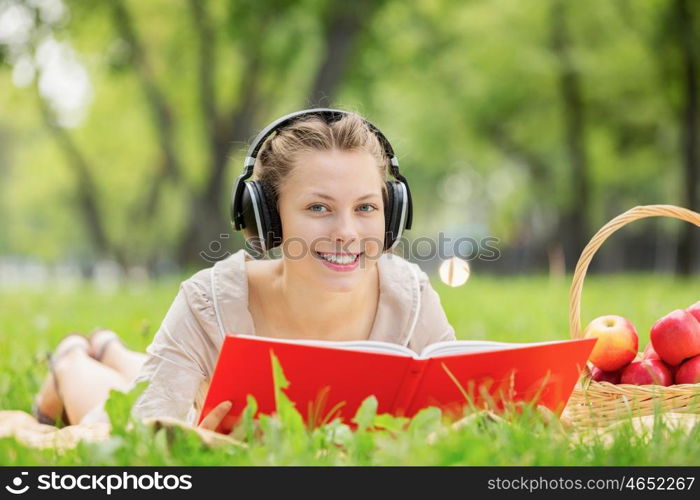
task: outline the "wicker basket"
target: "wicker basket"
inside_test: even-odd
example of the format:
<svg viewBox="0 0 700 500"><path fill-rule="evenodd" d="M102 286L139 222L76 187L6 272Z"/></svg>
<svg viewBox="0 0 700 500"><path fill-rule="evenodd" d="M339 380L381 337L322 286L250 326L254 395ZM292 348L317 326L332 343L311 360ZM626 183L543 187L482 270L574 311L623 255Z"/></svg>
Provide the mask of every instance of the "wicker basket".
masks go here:
<svg viewBox="0 0 700 500"><path fill-rule="evenodd" d="M700 414L700 384L684 384L665 387L657 385L612 384L607 382L597 382L592 380L590 371L586 368L575 388L562 415L562 419L576 426L589 427L598 427L605 426L630 417L652 415L657 411ZM571 338L581 338L583 334L580 319L580 307L583 284L589 264L597 251L608 237L627 224L640 219L652 217L672 217L700 226L700 214L690 210L670 205L650 205L636 207L620 215L609 222L597 232L582 252L576 267L569 295L569 322Z"/></svg>

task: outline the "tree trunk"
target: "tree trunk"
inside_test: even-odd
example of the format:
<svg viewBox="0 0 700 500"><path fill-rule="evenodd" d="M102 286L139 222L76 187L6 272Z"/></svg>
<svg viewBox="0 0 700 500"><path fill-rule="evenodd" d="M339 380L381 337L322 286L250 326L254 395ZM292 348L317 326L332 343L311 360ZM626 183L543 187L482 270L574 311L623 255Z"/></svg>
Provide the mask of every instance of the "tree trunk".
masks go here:
<svg viewBox="0 0 700 500"><path fill-rule="evenodd" d="M77 200L76 207L83 219L88 238L95 250L99 256L109 256L116 259L122 266L126 265L125 257L122 251L110 243L104 224L104 217L98 202L99 192L87 160L75 144L67 131L57 124L52 111L37 90L37 97L42 117L45 125L53 136L62 152L65 156L67 165L73 173L77 184L76 195Z"/></svg>
<svg viewBox="0 0 700 500"><path fill-rule="evenodd" d="M162 156L143 195L142 202L134 206L131 215L133 217L144 217L148 221L152 220L155 215L162 189L167 178L177 185L183 185L182 176L175 145L175 126L171 107L165 96L164 92L158 83L150 63L142 40L134 25L131 13L123 0L114 0L110 3L112 15L112 22L117 32L127 43L133 56L135 73L142 90L158 139Z"/></svg>
<svg viewBox="0 0 700 500"><path fill-rule="evenodd" d="M326 41L326 51L313 85L309 99L310 106L325 107L332 106L335 96L335 92L343 78L347 67L353 56L356 42L363 29L367 26L384 2L371 0L331 3L330 8L325 17L324 26L324 34Z"/></svg>
<svg viewBox="0 0 700 500"><path fill-rule="evenodd" d="M588 218L590 199L590 185L588 177L588 163L585 145L585 121L580 74L571 59L569 52L571 44L566 12L567 2L558 0L553 4L551 22L552 48L559 61L559 85L562 101L562 108L566 148L572 175L570 204L563 211L560 227L567 267L572 269L586 244L589 236L588 228L589 224Z"/></svg>
<svg viewBox="0 0 700 500"><path fill-rule="evenodd" d="M694 24L696 13L696 3L686 0L675 0L676 21L678 28L678 40L681 56L683 76L682 83L682 90L683 102L680 117L683 157L683 173L682 178L683 206L695 211L700 211L699 187L700 183L700 154L698 138L699 129L698 122L699 113L698 90L698 45L700 41L694 32ZM693 267L700 249L698 242L698 228L690 224L683 224L678 246L678 255L676 271L678 275L687 276L691 275L694 271Z"/></svg>

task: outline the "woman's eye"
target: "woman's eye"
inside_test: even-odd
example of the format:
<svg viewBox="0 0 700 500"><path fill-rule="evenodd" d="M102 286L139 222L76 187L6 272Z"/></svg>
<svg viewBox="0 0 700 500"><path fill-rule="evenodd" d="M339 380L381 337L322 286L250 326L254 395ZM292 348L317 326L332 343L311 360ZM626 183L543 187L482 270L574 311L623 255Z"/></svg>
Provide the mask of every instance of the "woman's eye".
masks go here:
<svg viewBox="0 0 700 500"><path fill-rule="evenodd" d="M316 204L317 205L313 205L307 208L313 212L321 213L321 211L319 210L314 210L315 207L326 208L322 205Z"/></svg>
<svg viewBox="0 0 700 500"><path fill-rule="evenodd" d="M360 205L360 207L369 207L369 210L359 210L365 212L370 212L378 209L374 206L370 204L362 204L364 205Z"/></svg>

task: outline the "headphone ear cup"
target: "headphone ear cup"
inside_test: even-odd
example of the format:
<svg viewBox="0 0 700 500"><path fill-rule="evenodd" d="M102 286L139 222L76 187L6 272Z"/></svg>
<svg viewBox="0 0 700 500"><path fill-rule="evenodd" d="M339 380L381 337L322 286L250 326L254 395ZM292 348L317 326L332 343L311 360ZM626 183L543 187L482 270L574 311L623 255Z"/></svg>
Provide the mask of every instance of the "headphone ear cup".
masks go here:
<svg viewBox="0 0 700 500"><path fill-rule="evenodd" d="M243 233L246 240L257 237L260 229L258 225L259 217L258 215L259 211L257 204L258 197L256 188L255 190L250 182L245 183L241 194L241 206L240 215L243 225Z"/></svg>
<svg viewBox="0 0 700 500"><path fill-rule="evenodd" d="M401 191L397 181L386 181L387 197L384 208L385 222L384 252L391 248L399 234L400 228L397 227L400 222L399 218L400 214Z"/></svg>
<svg viewBox="0 0 700 500"><path fill-rule="evenodd" d="M261 192L255 181L251 182L246 182L242 191L241 208L240 214L244 226L242 230L246 244L253 250L255 257L264 255L265 242L261 240L261 236L265 234L266 222L265 210L261 206Z"/></svg>
<svg viewBox="0 0 700 500"><path fill-rule="evenodd" d="M282 244L282 226L278 211L276 206L277 202L277 198L271 186L267 182L253 181L260 193L260 200L261 208L265 218L266 223L265 227L266 233L264 233L266 250L269 250Z"/></svg>

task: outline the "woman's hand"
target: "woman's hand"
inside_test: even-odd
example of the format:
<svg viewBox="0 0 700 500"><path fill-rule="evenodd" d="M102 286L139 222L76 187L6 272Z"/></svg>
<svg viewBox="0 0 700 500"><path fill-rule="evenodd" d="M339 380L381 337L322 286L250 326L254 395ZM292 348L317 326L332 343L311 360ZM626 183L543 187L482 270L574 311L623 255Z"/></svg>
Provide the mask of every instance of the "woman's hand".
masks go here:
<svg viewBox="0 0 700 500"><path fill-rule="evenodd" d="M198 426L198 428L210 430L215 431L223 419L232 407L232 401L223 401L207 414L207 415Z"/></svg>

